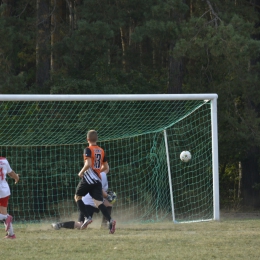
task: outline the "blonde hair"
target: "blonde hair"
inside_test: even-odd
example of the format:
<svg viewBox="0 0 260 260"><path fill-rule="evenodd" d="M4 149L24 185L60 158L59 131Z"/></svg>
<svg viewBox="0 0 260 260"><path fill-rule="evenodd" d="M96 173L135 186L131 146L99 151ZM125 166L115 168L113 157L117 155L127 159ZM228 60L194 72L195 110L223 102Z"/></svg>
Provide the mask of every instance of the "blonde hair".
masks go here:
<svg viewBox="0 0 260 260"><path fill-rule="evenodd" d="M93 130L89 130L87 134L87 138L89 141L95 143L93 142L97 142L98 138L98 136L97 131Z"/></svg>

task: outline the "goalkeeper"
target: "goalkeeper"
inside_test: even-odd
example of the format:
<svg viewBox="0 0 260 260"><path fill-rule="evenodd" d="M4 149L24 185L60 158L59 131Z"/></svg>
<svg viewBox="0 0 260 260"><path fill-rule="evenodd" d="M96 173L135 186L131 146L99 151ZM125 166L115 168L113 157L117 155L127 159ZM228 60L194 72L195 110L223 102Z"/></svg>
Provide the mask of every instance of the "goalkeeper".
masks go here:
<svg viewBox="0 0 260 260"><path fill-rule="evenodd" d="M108 184L107 175L108 171L105 171L101 172L102 181L103 197L105 198L103 202L107 209L110 215L111 215L113 205L116 200L116 196L115 193L111 192L108 191ZM80 229L85 219L84 220L84 216L80 211L79 213L78 222L74 221L60 222L56 223L52 223L52 227L57 230L61 228L76 229L74 228ZM94 213L99 213L99 210L94 203L94 202L89 193L82 198L83 203L84 202L85 206L91 215L92 218ZM102 223L101 224L101 228L109 228L108 222L107 221L103 215Z"/></svg>

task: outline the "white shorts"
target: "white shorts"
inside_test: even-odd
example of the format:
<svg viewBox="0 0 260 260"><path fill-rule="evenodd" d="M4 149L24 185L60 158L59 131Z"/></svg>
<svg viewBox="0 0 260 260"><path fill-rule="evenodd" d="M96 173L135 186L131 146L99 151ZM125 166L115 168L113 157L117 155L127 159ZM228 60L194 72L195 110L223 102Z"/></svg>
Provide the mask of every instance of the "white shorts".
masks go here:
<svg viewBox="0 0 260 260"><path fill-rule="evenodd" d="M4 198L5 197L10 196L11 192L10 194L10 189L8 183L5 181L0 181L0 198Z"/></svg>

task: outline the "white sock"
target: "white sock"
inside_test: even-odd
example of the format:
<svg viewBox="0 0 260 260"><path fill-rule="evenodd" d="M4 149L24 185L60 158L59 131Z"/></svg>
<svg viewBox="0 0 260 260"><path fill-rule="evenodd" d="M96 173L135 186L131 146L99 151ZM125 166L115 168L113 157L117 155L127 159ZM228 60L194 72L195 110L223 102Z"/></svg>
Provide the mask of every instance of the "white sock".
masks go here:
<svg viewBox="0 0 260 260"><path fill-rule="evenodd" d="M8 233L10 236L14 235L14 231L13 228L12 223L10 223L10 227L9 228Z"/></svg>
<svg viewBox="0 0 260 260"><path fill-rule="evenodd" d="M8 215L0 214L0 220L2 220L6 219Z"/></svg>

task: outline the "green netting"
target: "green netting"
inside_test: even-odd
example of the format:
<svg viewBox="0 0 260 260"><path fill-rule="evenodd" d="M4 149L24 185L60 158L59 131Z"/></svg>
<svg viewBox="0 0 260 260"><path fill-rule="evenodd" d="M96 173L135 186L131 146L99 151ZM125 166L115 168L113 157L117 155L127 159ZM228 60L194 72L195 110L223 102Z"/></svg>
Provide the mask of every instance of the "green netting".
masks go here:
<svg viewBox="0 0 260 260"><path fill-rule="evenodd" d="M16 185L9 179L12 194L9 205L9 212L18 222L39 221L51 221L71 217L77 210L73 197L79 179L77 175L83 164L83 150L86 145L86 132L92 128L99 132L99 143L106 151L110 167L110 172L108 176L110 188L116 191L118 199L114 206L112 215L122 222L135 222L158 221L172 219L172 208L164 134L167 134L171 173L175 216L177 221L192 221L213 219L212 147L211 132L211 110L210 101L196 100L174 100L172 101L77 101L50 102L44 101L39 102L31 101L1 102L0 107L1 122L0 127L0 145L1 156L7 157L12 167L21 177L20 183ZM181 162L179 156L182 150L189 150L192 154L192 160L188 163Z"/></svg>

